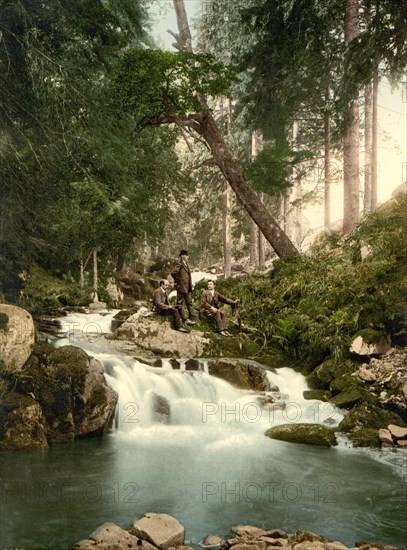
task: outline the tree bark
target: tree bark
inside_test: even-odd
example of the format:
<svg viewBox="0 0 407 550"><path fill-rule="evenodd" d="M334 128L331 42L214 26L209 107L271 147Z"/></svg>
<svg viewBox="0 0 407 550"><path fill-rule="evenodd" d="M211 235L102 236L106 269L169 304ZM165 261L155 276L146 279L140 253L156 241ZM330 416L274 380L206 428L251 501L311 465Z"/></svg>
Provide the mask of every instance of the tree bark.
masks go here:
<svg viewBox="0 0 407 550"><path fill-rule="evenodd" d="M330 93L327 87L325 94L325 100L326 106L324 116L324 227L325 231L329 231L331 223L330 215L331 191L330 184L331 186L331 146L330 123L330 114L328 106L330 99Z"/></svg>
<svg viewBox="0 0 407 550"><path fill-rule="evenodd" d="M344 140L344 206L343 233L349 233L354 229L359 219L359 133L358 122L359 114L358 97L356 96L351 101L349 112L349 123L345 131ZM359 33L358 4L358 0L346 0L345 11L345 44L349 45L351 41L357 37Z"/></svg>
<svg viewBox="0 0 407 550"><path fill-rule="evenodd" d="M83 260L81 257L80 262L80 278L79 285L82 290L84 287L84 269Z"/></svg>
<svg viewBox="0 0 407 550"><path fill-rule="evenodd" d="M365 88L365 92L364 96L365 100L364 109L365 118L364 131L364 149L365 147L364 156L364 212L365 214L371 211L372 207L372 130L373 104L372 83L370 82Z"/></svg>
<svg viewBox="0 0 407 550"><path fill-rule="evenodd" d="M236 163L232 157L216 124L210 112L205 112L199 113L200 123L196 128L198 132L205 140L209 146L214 160L235 193L249 214L256 223L268 241L273 247L278 256L294 255L298 255L298 250L261 202L254 190L248 185Z"/></svg>
<svg viewBox="0 0 407 550"><path fill-rule="evenodd" d="M259 266L264 266L265 264L265 248L266 248L264 235L259 230L258 235L258 253L259 261L258 259ZM264 193L260 193L260 199L263 204L264 202Z"/></svg>
<svg viewBox="0 0 407 550"><path fill-rule="evenodd" d="M231 276L231 246L232 242L231 235L231 190L229 185L225 180L225 187L224 191L222 195L222 207L223 229L223 237L224 259L224 274L225 278Z"/></svg>
<svg viewBox="0 0 407 550"><path fill-rule="evenodd" d="M93 249L93 282L94 296L93 300L94 302L98 302L99 301L98 296L98 275L97 254L97 249Z"/></svg>
<svg viewBox="0 0 407 550"><path fill-rule="evenodd" d="M197 97L203 111L189 117L189 123L208 144L215 162L219 168L244 207L273 247L278 256L298 255L298 250L264 206L257 195L249 185L243 176L237 164L234 160L208 107L205 96L198 93ZM178 43L180 49L192 52L191 37L183 0L173 0L177 16L179 35Z"/></svg>
<svg viewBox="0 0 407 550"><path fill-rule="evenodd" d="M377 206L377 176L378 154L378 92L379 82L378 67L376 66L373 76L373 82L372 84L373 88L372 95L372 146L371 169L371 211L375 210Z"/></svg>

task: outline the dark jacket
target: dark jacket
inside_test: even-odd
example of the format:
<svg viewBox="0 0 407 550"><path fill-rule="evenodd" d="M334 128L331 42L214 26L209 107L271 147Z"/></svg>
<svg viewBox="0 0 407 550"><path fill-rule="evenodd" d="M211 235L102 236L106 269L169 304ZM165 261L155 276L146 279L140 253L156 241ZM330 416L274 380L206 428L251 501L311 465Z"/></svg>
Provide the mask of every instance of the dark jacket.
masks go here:
<svg viewBox="0 0 407 550"><path fill-rule="evenodd" d="M175 283L174 287L177 292L187 294L192 292L192 284L191 273L190 269L188 265L181 261L174 269L171 273L172 279L173 277Z"/></svg>
<svg viewBox="0 0 407 550"><path fill-rule="evenodd" d="M156 311L166 311L170 309L171 307L169 304L168 300L168 296L166 292L161 287L154 290L153 295L153 304Z"/></svg>
<svg viewBox="0 0 407 550"><path fill-rule="evenodd" d="M227 298L220 294L215 290L212 297L211 291L207 290L203 290L202 292L200 309L202 313L207 314L214 315L210 308L212 307L219 308L219 302L225 303L230 305L234 305L235 301Z"/></svg>

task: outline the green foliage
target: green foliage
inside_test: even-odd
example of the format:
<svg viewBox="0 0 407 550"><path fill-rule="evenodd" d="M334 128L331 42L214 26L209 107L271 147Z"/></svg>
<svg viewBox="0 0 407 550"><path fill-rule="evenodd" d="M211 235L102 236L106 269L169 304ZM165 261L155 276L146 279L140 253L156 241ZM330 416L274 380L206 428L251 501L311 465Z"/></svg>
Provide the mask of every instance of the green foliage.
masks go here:
<svg viewBox="0 0 407 550"><path fill-rule="evenodd" d="M294 359L307 373L323 361L324 357L331 358L312 374L312 388L329 389L329 384L336 376L335 372L349 371L349 364L344 362L349 356L349 347L352 339L363 329L372 329L381 335L387 335L395 342L407 333L405 315L401 306L405 297L405 227L407 216L407 200L394 200L365 219L351 236L344 242L330 236L319 241L309 255L277 260L269 274L255 273L247 277L217 282L219 291L232 296L240 296L243 322L258 328L259 334L265 336L269 345L276 345ZM370 254L363 259L360 250L369 246Z"/></svg>
<svg viewBox="0 0 407 550"><path fill-rule="evenodd" d="M49 310L55 310L68 305L87 305L91 302L92 290L90 287L80 289L77 282L71 276L58 277L54 276L36 264L32 264L29 269L25 274L25 287L19 299L19 305L26 308L32 312L43 312Z"/></svg>
<svg viewBox="0 0 407 550"><path fill-rule="evenodd" d="M291 178L294 166L313 156L309 151L302 151L294 152L290 150L287 143L278 143L273 147L269 146L260 151L247 170L246 174L256 190L265 192L271 195L278 195L285 191L287 188L292 186L293 182Z"/></svg>
<svg viewBox="0 0 407 550"><path fill-rule="evenodd" d="M156 50L137 50L127 52L121 62L116 77L117 92L123 99L125 105L134 109L143 116L156 117L167 115L183 115L201 110L197 97L197 93L215 97L221 95L227 95L234 75L234 70L215 62L213 56L183 52L173 53Z"/></svg>
<svg viewBox="0 0 407 550"><path fill-rule="evenodd" d="M113 1L52 0L41 6L25 0L17 3L5 0L2 5L2 40L0 44L0 65L5 76L0 83L0 215L2 219L0 230L0 288L8 300L16 302L23 284L18 275L28 270L33 262L58 276L70 273L78 280L80 260L84 262L93 248L98 248L100 264L113 264L133 248L136 239L150 239L154 244L162 235L169 212L165 197L179 201L190 180L182 174L175 151L176 133L167 127L130 139L136 123L134 116L124 112L112 82L114 68L123 51L136 48L148 42L144 29L145 15L138 2L129 0ZM46 307L56 305L53 297Z"/></svg>

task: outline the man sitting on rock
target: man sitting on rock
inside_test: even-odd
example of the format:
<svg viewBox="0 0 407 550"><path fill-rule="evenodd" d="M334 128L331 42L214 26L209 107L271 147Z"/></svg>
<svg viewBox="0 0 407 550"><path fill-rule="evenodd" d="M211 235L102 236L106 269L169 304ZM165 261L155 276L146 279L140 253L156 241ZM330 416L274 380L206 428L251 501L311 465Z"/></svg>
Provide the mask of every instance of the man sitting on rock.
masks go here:
<svg viewBox="0 0 407 550"><path fill-rule="evenodd" d="M163 315L172 315L175 329L180 332L188 333L189 331L183 326L184 322L188 325L188 316L181 305L169 305L168 294L169 282L166 280L160 280L160 287L153 291L153 302L156 313Z"/></svg>
<svg viewBox="0 0 407 550"><path fill-rule="evenodd" d="M233 306L237 304L240 300L232 300L225 297L218 293L215 289L215 283L213 280L209 280L207 284L207 290L203 290L202 293L200 310L202 314L209 318L214 318L215 320L217 331L221 336L232 336L227 329L227 321L224 312L219 309L219 302L225 303Z"/></svg>

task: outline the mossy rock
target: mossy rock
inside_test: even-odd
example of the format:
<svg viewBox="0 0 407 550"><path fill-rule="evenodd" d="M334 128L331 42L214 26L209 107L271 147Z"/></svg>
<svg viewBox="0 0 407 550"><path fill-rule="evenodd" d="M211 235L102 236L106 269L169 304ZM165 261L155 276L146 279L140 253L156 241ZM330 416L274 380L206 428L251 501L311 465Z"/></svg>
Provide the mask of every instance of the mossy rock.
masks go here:
<svg viewBox="0 0 407 550"><path fill-rule="evenodd" d="M359 389L355 388L346 389L335 396L330 400L331 403L341 408L345 408L349 409L354 407L355 405L363 400L363 393Z"/></svg>
<svg viewBox="0 0 407 550"><path fill-rule="evenodd" d="M382 330L378 330L371 328L364 328L356 333L353 337L352 340L360 335L367 344L378 344L380 345L389 343L389 338L387 334Z"/></svg>
<svg viewBox="0 0 407 550"><path fill-rule="evenodd" d="M377 429L369 428L362 428L352 432L349 437L355 447L369 447L378 448L382 445L379 437L379 433Z"/></svg>
<svg viewBox="0 0 407 550"><path fill-rule="evenodd" d="M45 434L45 422L40 405L32 397L14 392L11 392L3 396L0 406L0 450L12 450L44 448L48 446L47 440Z"/></svg>
<svg viewBox="0 0 407 550"><path fill-rule="evenodd" d="M365 403L358 404L350 411L346 415L339 425L339 430L348 433L354 430L360 430L361 428L378 429L386 427L390 424L400 425L401 421L400 417L396 414L390 411L385 410L375 405L372 405Z"/></svg>
<svg viewBox="0 0 407 550"><path fill-rule="evenodd" d="M305 400L313 400L328 401L331 399L332 395L333 394L329 391L325 390L307 390L302 393Z"/></svg>
<svg viewBox="0 0 407 550"><path fill-rule="evenodd" d="M361 383L356 377L347 373L339 376L332 380L330 384L330 390L333 396L337 395L344 391L360 387Z"/></svg>
<svg viewBox="0 0 407 550"><path fill-rule="evenodd" d="M330 390L331 383L334 379L344 375L344 374L353 372L355 368L354 364L350 361L338 362L331 358L327 359L321 364L306 378L307 382L311 389L317 389Z"/></svg>
<svg viewBox="0 0 407 550"><path fill-rule="evenodd" d="M316 424L286 424L279 426L273 427L267 430L264 434L269 438L287 442L312 445L328 447L336 445L336 439L333 431L326 427Z"/></svg>

